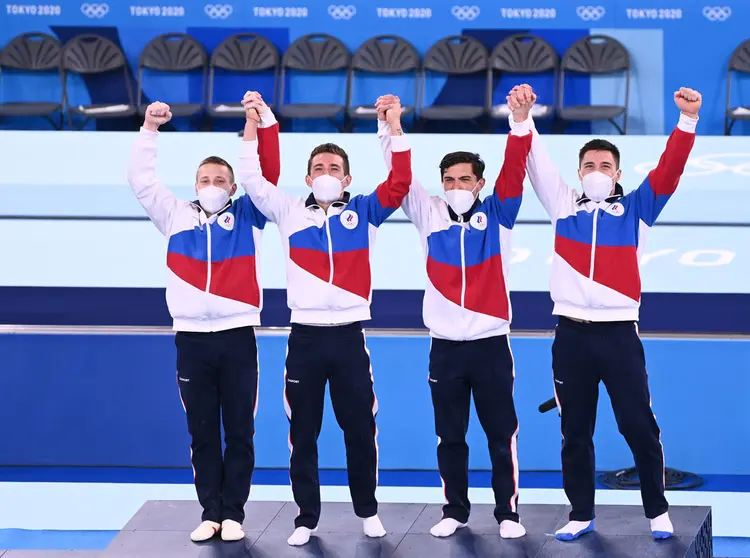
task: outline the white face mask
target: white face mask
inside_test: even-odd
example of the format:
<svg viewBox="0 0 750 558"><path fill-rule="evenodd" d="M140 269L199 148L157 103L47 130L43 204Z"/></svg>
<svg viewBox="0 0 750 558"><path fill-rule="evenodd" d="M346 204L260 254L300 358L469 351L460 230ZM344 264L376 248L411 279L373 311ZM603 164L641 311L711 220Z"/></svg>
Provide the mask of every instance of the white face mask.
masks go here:
<svg viewBox="0 0 750 558"><path fill-rule="evenodd" d="M198 196L201 207L208 213L213 214L218 212L226 205L229 200L229 194L225 189L212 185L201 188L198 192Z"/></svg>
<svg viewBox="0 0 750 558"><path fill-rule="evenodd" d="M337 200L341 197L342 189L342 181L330 175L324 174L313 179L312 190L315 200L321 203L330 203Z"/></svg>
<svg viewBox="0 0 750 558"><path fill-rule="evenodd" d="M597 171L584 175L581 181L584 193L591 201L598 202L603 201L610 196L614 186L613 178L605 174Z"/></svg>
<svg viewBox="0 0 750 558"><path fill-rule="evenodd" d="M470 191L458 189L445 191L446 198L449 205L457 215L462 215L469 211L474 203L475 202L474 191Z"/></svg>

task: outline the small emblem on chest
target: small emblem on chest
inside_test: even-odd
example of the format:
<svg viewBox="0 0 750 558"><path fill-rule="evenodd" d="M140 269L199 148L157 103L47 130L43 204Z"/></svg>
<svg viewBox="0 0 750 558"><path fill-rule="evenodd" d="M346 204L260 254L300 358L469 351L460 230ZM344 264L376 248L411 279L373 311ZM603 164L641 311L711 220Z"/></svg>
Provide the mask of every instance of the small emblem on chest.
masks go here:
<svg viewBox="0 0 750 558"><path fill-rule="evenodd" d="M217 218L217 222L220 227L228 231L232 231L235 223L235 219L233 214L227 212L221 215Z"/></svg>
<svg viewBox="0 0 750 558"><path fill-rule="evenodd" d="M610 214L614 216L618 217L623 215L625 211L624 207L620 202L610 205L605 211Z"/></svg>
<svg viewBox="0 0 750 558"><path fill-rule="evenodd" d="M470 225L474 228L481 231L486 230L488 222L487 215L482 212L477 212L472 215L470 219Z"/></svg>
<svg viewBox="0 0 750 558"><path fill-rule="evenodd" d="M357 213L351 210L346 210L341 213L340 218L341 225L345 228L351 230L357 227L359 219Z"/></svg>

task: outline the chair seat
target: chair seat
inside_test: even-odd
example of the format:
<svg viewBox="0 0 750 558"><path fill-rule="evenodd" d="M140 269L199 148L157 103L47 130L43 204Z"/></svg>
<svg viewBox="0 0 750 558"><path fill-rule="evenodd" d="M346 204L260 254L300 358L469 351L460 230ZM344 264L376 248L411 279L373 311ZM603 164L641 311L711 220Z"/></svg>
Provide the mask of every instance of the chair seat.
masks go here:
<svg viewBox="0 0 750 558"><path fill-rule="evenodd" d="M579 106L570 106L561 108L559 112L560 117L565 120L593 121L600 120L608 120L613 119L625 113L626 107L622 106L596 105L587 106L586 104Z"/></svg>
<svg viewBox="0 0 750 558"><path fill-rule="evenodd" d="M727 113L728 113L729 117L738 120L750 120L750 107L741 106L739 107L735 107L728 109Z"/></svg>
<svg viewBox="0 0 750 558"><path fill-rule="evenodd" d="M293 119L294 118L333 118L344 112L346 106L337 104L300 103L286 104L279 107L278 112L281 117Z"/></svg>
<svg viewBox="0 0 750 558"><path fill-rule="evenodd" d="M9 102L7 103L0 103L0 115L5 116L48 116L63 109L61 103L47 102Z"/></svg>
<svg viewBox="0 0 750 558"><path fill-rule="evenodd" d="M208 111L209 115L215 118L244 118L244 108L241 103L218 103L209 106ZM269 109L273 110L273 105L269 105Z"/></svg>
<svg viewBox="0 0 750 558"><path fill-rule="evenodd" d="M94 105L82 105L68 107L71 113L85 116L96 119L103 118L118 118L132 116L136 114L136 109L134 105L120 104L96 104Z"/></svg>
<svg viewBox="0 0 750 558"><path fill-rule="evenodd" d="M550 105L534 104L531 109L530 114L534 119L542 119L551 117L554 113L554 106ZM501 104L491 107L490 116L494 119L506 119L511 115L511 110L507 104Z"/></svg>
<svg viewBox="0 0 750 558"><path fill-rule="evenodd" d="M468 120L478 118L484 115L485 111L484 107L477 106L455 105L446 105L444 106L430 106L422 108L420 112L421 118L429 120Z"/></svg>
<svg viewBox="0 0 750 558"><path fill-rule="evenodd" d="M373 106L367 105L361 105L357 106L349 107L348 112L349 116L354 119L369 120L377 119L377 113ZM414 107L410 106L402 106L402 116L408 116L414 113Z"/></svg>
<svg viewBox="0 0 750 558"><path fill-rule="evenodd" d="M174 104L168 103L170 107L170 111L174 117L187 117L192 116L202 111L203 105L198 103L176 103ZM142 105L138 107L138 114L144 117L147 105Z"/></svg>

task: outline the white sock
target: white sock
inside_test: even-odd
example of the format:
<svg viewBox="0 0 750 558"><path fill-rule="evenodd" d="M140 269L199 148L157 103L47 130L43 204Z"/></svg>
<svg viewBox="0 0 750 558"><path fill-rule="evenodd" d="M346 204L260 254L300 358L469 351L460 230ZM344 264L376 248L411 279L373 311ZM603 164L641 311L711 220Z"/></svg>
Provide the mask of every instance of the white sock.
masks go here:
<svg viewBox="0 0 750 558"><path fill-rule="evenodd" d="M386 535L386 531L382 523L377 515L367 518L363 518L363 526L364 534L368 537L374 538L378 538L382 537Z"/></svg>
<svg viewBox="0 0 750 558"><path fill-rule="evenodd" d="M595 527L595 523L593 519L590 521L571 521L562 528L555 532L555 536L558 540L567 541L574 540L585 533L593 531Z"/></svg>
<svg viewBox="0 0 750 558"><path fill-rule="evenodd" d="M317 531L317 529L310 529L306 527L298 527L288 539L287 541L290 546L300 546L304 545L308 543L313 532Z"/></svg>
<svg viewBox="0 0 750 558"><path fill-rule="evenodd" d="M652 534L655 539L664 539L669 538L674 534L674 529L667 512L655 518L650 520Z"/></svg>
<svg viewBox="0 0 750 558"><path fill-rule="evenodd" d="M505 539L513 539L522 537L526 534L526 530L521 523L509 520L503 520L500 524L499 530L500 532L500 536Z"/></svg>
<svg viewBox="0 0 750 558"><path fill-rule="evenodd" d="M203 521L190 535L190 539L194 542L202 542L211 539L220 529L220 524L210 521Z"/></svg>
<svg viewBox="0 0 750 558"><path fill-rule="evenodd" d="M233 520L223 520L221 527L221 534L222 540L227 541L236 541L244 539L245 535L241 524Z"/></svg>
<svg viewBox="0 0 750 558"><path fill-rule="evenodd" d="M444 518L437 524L432 527L430 531L431 535L442 538L444 537L448 537L454 534L457 529L466 527L466 523L461 523L454 519L450 518Z"/></svg>

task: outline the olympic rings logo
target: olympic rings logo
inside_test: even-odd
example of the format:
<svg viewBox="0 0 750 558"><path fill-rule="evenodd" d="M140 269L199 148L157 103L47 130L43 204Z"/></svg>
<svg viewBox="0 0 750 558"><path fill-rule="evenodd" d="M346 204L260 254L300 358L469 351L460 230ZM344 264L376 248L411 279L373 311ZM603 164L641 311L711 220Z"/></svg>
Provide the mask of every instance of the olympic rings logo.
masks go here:
<svg viewBox="0 0 750 558"><path fill-rule="evenodd" d="M335 20L349 20L353 18L356 14L356 8L352 5L329 5L328 10L329 15Z"/></svg>
<svg viewBox="0 0 750 558"><path fill-rule="evenodd" d="M451 9L451 13L457 20L462 21L472 21L476 19L480 14L480 10L479 6L474 5L470 6L465 5L463 6L454 5Z"/></svg>
<svg viewBox="0 0 750 558"><path fill-rule="evenodd" d="M579 6L576 8L576 12L579 18L584 21L598 21L605 15L606 11L603 6Z"/></svg>
<svg viewBox="0 0 750 558"><path fill-rule="evenodd" d="M207 4L204 8L206 15L212 19L226 19L233 13L233 9L232 5L228 4Z"/></svg>
<svg viewBox="0 0 750 558"><path fill-rule="evenodd" d="M105 3L85 3L81 5L81 12L89 18L93 18L100 19L107 15L109 11L109 6Z"/></svg>
<svg viewBox="0 0 750 558"><path fill-rule="evenodd" d="M713 154L705 155L689 159L683 176L704 176L729 172L737 175L746 176L750 176L750 152L743 153L733 153ZM657 166L656 162L640 163L635 167L635 171L640 174L645 175ZM738 159L744 159L744 162L733 164L728 164L719 159L727 160Z"/></svg>
<svg viewBox="0 0 750 558"><path fill-rule="evenodd" d="M731 16L732 12L731 8L728 6L705 6L702 11L704 17L712 22L723 22L727 20Z"/></svg>

